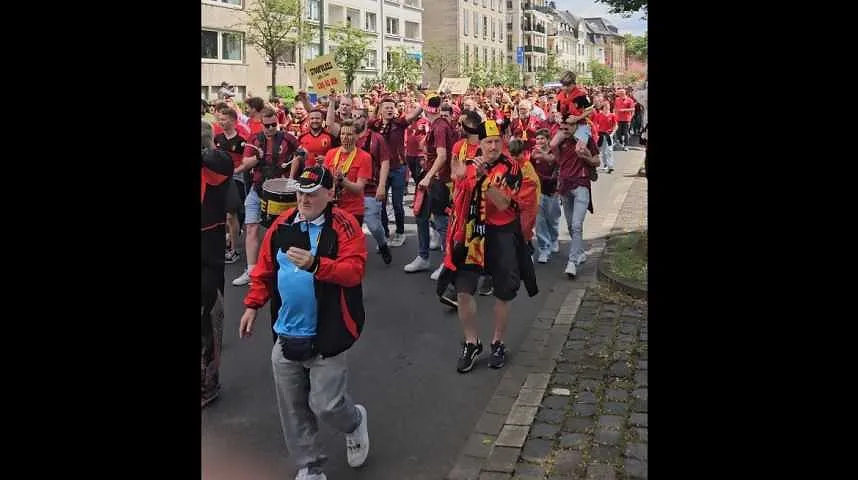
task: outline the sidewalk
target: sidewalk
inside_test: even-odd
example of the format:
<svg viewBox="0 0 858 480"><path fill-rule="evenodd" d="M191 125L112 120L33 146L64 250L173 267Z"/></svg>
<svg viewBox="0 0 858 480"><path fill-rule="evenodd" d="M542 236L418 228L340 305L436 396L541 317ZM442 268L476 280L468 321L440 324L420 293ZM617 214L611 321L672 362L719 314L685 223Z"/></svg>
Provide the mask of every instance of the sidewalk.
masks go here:
<svg viewBox="0 0 858 480"><path fill-rule="evenodd" d="M610 292L597 284L590 265L568 288L555 290L538 316L519 352L515 352L502 381L447 479L452 480L622 479L647 478L647 304ZM590 231L590 238L639 229L647 224L646 204L647 184L646 178L628 177L628 181L614 187L627 189L612 193L611 198L620 204L604 212L593 224L598 231ZM591 242L593 266L600 258L603 241Z"/></svg>

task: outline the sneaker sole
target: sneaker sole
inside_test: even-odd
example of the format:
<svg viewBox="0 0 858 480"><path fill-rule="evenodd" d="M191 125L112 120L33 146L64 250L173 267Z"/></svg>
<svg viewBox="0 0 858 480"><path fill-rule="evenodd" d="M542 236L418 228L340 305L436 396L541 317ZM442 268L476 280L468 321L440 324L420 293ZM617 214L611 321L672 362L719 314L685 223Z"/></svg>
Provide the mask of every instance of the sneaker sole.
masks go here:
<svg viewBox="0 0 858 480"><path fill-rule="evenodd" d="M448 298L441 296L443 297L439 297L440 302L443 304L453 308L458 309L458 302Z"/></svg>
<svg viewBox="0 0 858 480"><path fill-rule="evenodd" d="M462 374L470 372L475 367L478 355L472 359L472 360L469 365L466 369L461 369L457 368L457 372Z"/></svg>
<svg viewBox="0 0 858 480"><path fill-rule="evenodd" d="M499 369L505 366L505 361L499 364L495 364L489 363L489 365L488 366L493 369Z"/></svg>

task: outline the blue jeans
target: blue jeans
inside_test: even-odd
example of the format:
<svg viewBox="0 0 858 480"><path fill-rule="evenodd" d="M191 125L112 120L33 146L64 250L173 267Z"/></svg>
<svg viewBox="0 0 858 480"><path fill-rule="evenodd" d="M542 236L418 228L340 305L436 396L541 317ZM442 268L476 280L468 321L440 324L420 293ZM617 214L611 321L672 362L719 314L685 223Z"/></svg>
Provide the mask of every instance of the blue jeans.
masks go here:
<svg viewBox="0 0 858 480"><path fill-rule="evenodd" d="M428 194L424 199L423 206L420 213L416 218L418 238L418 255L424 259L429 259L429 250L430 238L429 234L430 218L430 202ZM449 217L445 215L432 215L432 226L440 233L442 240L442 251L445 247L444 243L445 241Z"/></svg>
<svg viewBox="0 0 858 480"><path fill-rule="evenodd" d="M385 246L387 241L382 224L381 217L381 205L383 204L374 197L364 196L364 222L374 238L378 246Z"/></svg>
<svg viewBox="0 0 858 480"><path fill-rule="evenodd" d="M403 202L406 188L406 164L399 167L390 171L388 178L387 187L388 192L392 189L392 200L397 234L404 234L404 219L405 215ZM387 210L387 191L382 206L382 223L386 233L387 231L388 218Z"/></svg>
<svg viewBox="0 0 858 480"><path fill-rule="evenodd" d="M558 196L550 196L542 194L536 224L537 248L539 253L550 254L552 245L558 239L559 233L559 224L561 212L560 199Z"/></svg>
<svg viewBox="0 0 858 480"><path fill-rule="evenodd" d="M573 262L578 266L586 260L586 256L584 252L583 231L583 225L590 201L590 189L580 186L563 196L563 208L571 239L569 251L568 262Z"/></svg>

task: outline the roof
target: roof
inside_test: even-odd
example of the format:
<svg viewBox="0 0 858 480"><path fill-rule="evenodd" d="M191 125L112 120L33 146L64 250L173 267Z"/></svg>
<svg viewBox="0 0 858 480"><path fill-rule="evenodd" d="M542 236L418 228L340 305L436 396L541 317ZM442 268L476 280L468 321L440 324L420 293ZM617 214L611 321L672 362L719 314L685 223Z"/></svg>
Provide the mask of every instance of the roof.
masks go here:
<svg viewBox="0 0 858 480"><path fill-rule="evenodd" d="M619 36L617 28L605 19L600 17L593 18L584 18L585 23L590 27L593 32L604 35Z"/></svg>

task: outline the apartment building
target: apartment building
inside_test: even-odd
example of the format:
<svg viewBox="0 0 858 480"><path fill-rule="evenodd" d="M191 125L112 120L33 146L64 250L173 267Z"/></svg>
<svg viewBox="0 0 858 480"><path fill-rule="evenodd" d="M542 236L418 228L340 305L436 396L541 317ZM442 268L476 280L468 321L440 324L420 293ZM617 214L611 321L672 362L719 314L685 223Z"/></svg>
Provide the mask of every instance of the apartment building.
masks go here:
<svg viewBox="0 0 858 480"><path fill-rule="evenodd" d="M618 29L603 18L585 18L584 20L589 28L593 33L596 46L596 53L595 58L604 64L612 68L617 76L621 75L626 72L625 57L625 38L618 33Z"/></svg>
<svg viewBox="0 0 858 480"><path fill-rule="evenodd" d="M508 61L505 18L506 6L505 0L439 0L432 3L432 8L424 12L424 22L432 26L426 33L425 38L426 44L455 49L460 54L458 73L476 66L499 69ZM431 82L430 86L437 86L438 72L432 69L427 69L427 79ZM455 76L458 71L447 71L446 76Z"/></svg>
<svg viewBox="0 0 858 480"><path fill-rule="evenodd" d="M362 29L371 42L363 68L357 72L354 87L358 90L364 78L376 78L384 72L391 50L401 46L414 58L422 63L423 29L423 0L318 0L305 0L307 21L310 27L319 29L319 22L324 20L325 28L347 22ZM202 0L202 56L201 97L208 99L214 97L223 80L235 86L238 99L243 99L249 92L255 95L267 96L270 92L271 76L271 64L252 46L246 44L246 10L254 0ZM321 43L317 34L315 41L303 48L300 57L295 46L285 52L277 67L277 85L288 85L294 88L308 88L310 79L298 77L303 74L299 64L320 55ZM337 45L330 40L330 31L325 31L324 53L332 53Z"/></svg>

